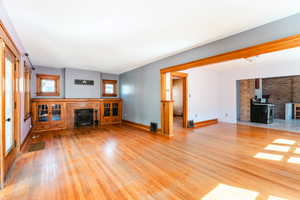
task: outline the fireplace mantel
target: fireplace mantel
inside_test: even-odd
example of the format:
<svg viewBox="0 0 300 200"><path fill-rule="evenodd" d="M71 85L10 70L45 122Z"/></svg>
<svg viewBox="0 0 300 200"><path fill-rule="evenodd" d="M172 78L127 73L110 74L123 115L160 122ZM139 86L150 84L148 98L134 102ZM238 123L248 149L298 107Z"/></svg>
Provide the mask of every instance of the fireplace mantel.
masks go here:
<svg viewBox="0 0 300 200"><path fill-rule="evenodd" d="M43 99L39 98L40 99L32 99L32 111L33 125L35 130L43 130L41 131L49 130L66 129L70 129L75 128L74 126L75 110L80 109L92 109L98 111L94 113L94 119L99 120L99 125L113 124L117 124L121 123L122 119L122 100L118 98L79 99L75 99L47 98ZM61 109L61 121L51 121L52 111L52 105L60 105ZM41 105L45 105L48 107L46 116L50 116L48 121L40 121L38 116L40 112L39 109ZM108 117L104 112L105 110L110 114ZM107 109L111 109L108 112Z"/></svg>
<svg viewBox="0 0 300 200"><path fill-rule="evenodd" d="M101 102L111 100L122 100L119 98L35 98L30 101L35 102L65 102L69 103L76 102Z"/></svg>

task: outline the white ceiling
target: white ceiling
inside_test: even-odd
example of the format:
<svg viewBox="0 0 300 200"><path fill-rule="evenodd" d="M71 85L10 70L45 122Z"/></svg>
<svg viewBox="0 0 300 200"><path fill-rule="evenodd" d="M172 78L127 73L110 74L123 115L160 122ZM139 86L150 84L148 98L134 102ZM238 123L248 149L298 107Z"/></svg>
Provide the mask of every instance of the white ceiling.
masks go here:
<svg viewBox="0 0 300 200"><path fill-rule="evenodd" d="M231 72L235 73L240 69L244 69L248 67L267 66L272 67L276 66L280 66L284 71L284 67L288 65L295 65L295 63L300 63L300 47L296 47L298 48L293 48L274 52L260 55L255 57L252 57L248 59L238 59L230 61L214 64L208 65L201 68L206 68L204 69L214 71L221 72ZM300 69L300 65L299 68Z"/></svg>
<svg viewBox="0 0 300 200"><path fill-rule="evenodd" d="M276 1L272 0L193 0L186 1L180 0L110 0L106 1L98 0L3 0L6 9L13 23L22 42L29 54L34 65L40 65L56 67L66 67L86 69L118 74L194 47L202 45L297 13L300 9L300 0L292 0Z"/></svg>

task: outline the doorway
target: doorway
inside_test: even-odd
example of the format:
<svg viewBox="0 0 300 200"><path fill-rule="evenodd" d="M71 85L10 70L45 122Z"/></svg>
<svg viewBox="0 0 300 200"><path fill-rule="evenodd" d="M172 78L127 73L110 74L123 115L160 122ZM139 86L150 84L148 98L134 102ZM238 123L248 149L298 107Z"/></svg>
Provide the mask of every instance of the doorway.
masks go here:
<svg viewBox="0 0 300 200"><path fill-rule="evenodd" d="M174 102L173 103L173 123L174 127L182 127L183 115L183 80L180 78L174 77L172 80L172 98Z"/></svg>
<svg viewBox="0 0 300 200"><path fill-rule="evenodd" d="M187 91L188 93L187 84L187 79L188 75L187 73L177 72L172 72L171 75L171 98L173 102L173 124L174 128L187 128L188 114L188 96Z"/></svg>
<svg viewBox="0 0 300 200"><path fill-rule="evenodd" d="M18 96L19 98L18 81L19 74L18 71L18 64L17 57L14 52L10 50L9 46L6 46L4 42L0 42L3 44L1 49L1 77L2 81L0 86L2 91L1 96L1 127L2 131L1 154L1 179L0 183L2 188L3 188L6 175L9 169L12 165L17 155L19 144L18 138L19 132L19 117L20 113L18 111L19 103Z"/></svg>

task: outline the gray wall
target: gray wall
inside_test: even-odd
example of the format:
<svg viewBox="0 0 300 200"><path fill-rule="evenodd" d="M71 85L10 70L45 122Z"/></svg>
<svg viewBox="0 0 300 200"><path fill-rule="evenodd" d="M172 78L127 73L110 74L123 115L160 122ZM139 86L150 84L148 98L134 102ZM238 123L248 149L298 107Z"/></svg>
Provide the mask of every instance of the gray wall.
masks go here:
<svg viewBox="0 0 300 200"><path fill-rule="evenodd" d="M65 93L65 97L68 98L100 98L100 80L101 74L100 72L84 70L66 68L65 71L65 89L66 87ZM75 85L74 82L75 79L92 80L94 80L94 85Z"/></svg>
<svg viewBox="0 0 300 200"><path fill-rule="evenodd" d="M36 69L32 71L31 92L32 98L65 98L65 70L62 68L56 68L40 66L35 66ZM60 96L37 96L36 93L36 74L44 74L59 75L60 77Z"/></svg>
<svg viewBox="0 0 300 200"><path fill-rule="evenodd" d="M103 73L95 71L84 70L68 68L59 68L39 66L35 66L36 70L33 71L32 76L32 89L31 94L32 92L32 98L106 98L101 96L102 95L101 90L102 79L117 80L119 86L119 75ZM36 96L36 74L49 74L60 75L61 91L59 96L46 96L48 97L40 96ZM90 80L94 80L94 86L86 85L75 85L74 82L75 79ZM120 97L118 91L118 95L116 98ZM119 88L116 89L119 91Z"/></svg>
<svg viewBox="0 0 300 200"><path fill-rule="evenodd" d="M123 119L142 124L148 125L152 122L160 122L160 74L158 66L146 66L148 67L139 68L130 72L122 74L120 77L120 93L123 100Z"/></svg>
<svg viewBox="0 0 300 200"><path fill-rule="evenodd" d="M171 66L184 63L203 58L247 47L266 42L286 37L292 35L300 33L300 13L256 28L232 36L224 39L213 42L208 44L161 60L144 66L140 68L124 73L120 75L120 82L121 88L120 95L124 102L123 117L124 119L138 123L142 123L148 125L152 121L160 122L160 69Z"/></svg>

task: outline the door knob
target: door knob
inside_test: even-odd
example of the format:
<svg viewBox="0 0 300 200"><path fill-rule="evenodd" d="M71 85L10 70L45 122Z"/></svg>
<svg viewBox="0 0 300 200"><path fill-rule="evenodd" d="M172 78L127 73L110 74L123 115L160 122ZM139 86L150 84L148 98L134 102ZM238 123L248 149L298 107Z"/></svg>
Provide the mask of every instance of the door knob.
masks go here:
<svg viewBox="0 0 300 200"><path fill-rule="evenodd" d="M11 121L11 118L7 118L6 121L9 122Z"/></svg>

